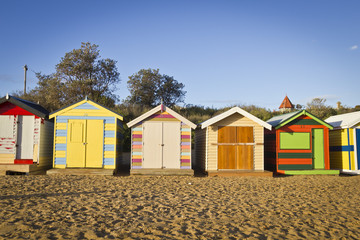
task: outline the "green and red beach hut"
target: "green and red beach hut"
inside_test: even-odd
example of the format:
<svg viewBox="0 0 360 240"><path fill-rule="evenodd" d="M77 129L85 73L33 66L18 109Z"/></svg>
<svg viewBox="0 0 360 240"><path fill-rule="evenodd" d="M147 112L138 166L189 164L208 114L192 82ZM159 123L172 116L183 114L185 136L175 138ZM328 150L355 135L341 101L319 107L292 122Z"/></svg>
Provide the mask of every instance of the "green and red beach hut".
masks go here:
<svg viewBox="0 0 360 240"><path fill-rule="evenodd" d="M273 117L266 122L273 126L273 130L269 130L265 129L265 168L279 174L297 175L304 174L339 174L339 170L330 170L329 145L329 130L334 128L332 126L311 114L305 110L302 110Z"/></svg>

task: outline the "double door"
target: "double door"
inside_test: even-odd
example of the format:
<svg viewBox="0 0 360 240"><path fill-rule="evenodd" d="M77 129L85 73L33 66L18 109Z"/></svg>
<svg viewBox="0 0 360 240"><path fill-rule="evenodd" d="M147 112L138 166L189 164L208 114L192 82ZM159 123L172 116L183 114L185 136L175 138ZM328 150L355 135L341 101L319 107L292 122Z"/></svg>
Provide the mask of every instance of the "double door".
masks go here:
<svg viewBox="0 0 360 240"><path fill-rule="evenodd" d="M104 124L103 120L68 120L67 143L67 167L74 168L103 168L103 158L104 128Z"/></svg>
<svg viewBox="0 0 360 240"><path fill-rule="evenodd" d="M179 169L180 167L180 122L171 122L149 121L144 123L143 128L143 148L144 150L143 155L143 159L142 168L158 168Z"/></svg>
<svg viewBox="0 0 360 240"><path fill-rule="evenodd" d="M254 154L254 144L253 127L218 127L218 169L225 169L248 170L253 170L254 160L253 158Z"/></svg>

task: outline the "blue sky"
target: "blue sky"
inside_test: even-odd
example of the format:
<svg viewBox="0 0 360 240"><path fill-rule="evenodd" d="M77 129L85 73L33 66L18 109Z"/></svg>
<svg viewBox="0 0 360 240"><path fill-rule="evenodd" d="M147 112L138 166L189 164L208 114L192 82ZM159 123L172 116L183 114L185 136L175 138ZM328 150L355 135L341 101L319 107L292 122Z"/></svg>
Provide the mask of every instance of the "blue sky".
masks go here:
<svg viewBox="0 0 360 240"><path fill-rule="evenodd" d="M34 72L49 74L55 72L55 66L67 52L80 47L81 42L89 42L99 45L101 57L115 59L121 78L117 93L122 100L128 96L127 83L128 77L142 68L160 68L160 73L172 76L177 80L185 84L186 96L185 103L214 107L223 107L235 104L253 104L271 109L277 109L286 94L294 104L305 104L315 97L327 98L327 104L335 107L337 101L341 101L343 105L353 107L360 104L359 90L360 76L360 1L315 1L311 0L295 1L258 1L254 0L222 1L41 1L15 1L2 2L0 13L0 96L23 89L23 65L28 64L28 89L34 87L37 81Z"/></svg>

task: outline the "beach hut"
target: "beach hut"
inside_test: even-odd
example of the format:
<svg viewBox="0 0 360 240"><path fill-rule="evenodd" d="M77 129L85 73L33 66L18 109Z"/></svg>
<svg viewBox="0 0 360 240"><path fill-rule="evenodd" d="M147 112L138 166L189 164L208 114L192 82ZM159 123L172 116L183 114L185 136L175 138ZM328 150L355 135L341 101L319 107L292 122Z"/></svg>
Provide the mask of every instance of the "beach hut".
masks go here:
<svg viewBox="0 0 360 240"><path fill-rule="evenodd" d="M330 167L333 169L338 169L345 173L354 174L360 174L360 111L349 113L333 116L325 120L325 121L330 124L335 128L330 131L329 139L330 145Z"/></svg>
<svg viewBox="0 0 360 240"><path fill-rule="evenodd" d="M192 175L193 173L191 162L191 130L197 127L196 125L164 105L161 104L126 124L131 130L131 174L167 174Z"/></svg>
<svg viewBox="0 0 360 240"><path fill-rule="evenodd" d="M272 176L272 172L264 172L264 129L271 130L271 125L263 121L244 110L238 107L234 107L229 110L210 119L200 124L200 128L196 130L195 138L196 160L196 166L201 170L207 172L209 176L216 175L268 175Z"/></svg>
<svg viewBox="0 0 360 240"><path fill-rule="evenodd" d="M334 129L331 125L319 119L305 110L302 110L273 117L266 122L273 126L273 131L265 130L265 165L266 169L275 171L280 174L298 175L303 174L339 174L338 170L330 170L329 153L329 129Z"/></svg>
<svg viewBox="0 0 360 240"><path fill-rule="evenodd" d="M116 113L86 98L86 99L54 112L50 114L50 119L55 119L54 142L53 169L69 169L73 168L88 169L109 169L110 174L114 173L121 166L126 166L126 162L122 161L122 137L121 130L123 126L122 123L123 117ZM56 173L56 170L49 170L48 174Z"/></svg>
<svg viewBox="0 0 360 240"><path fill-rule="evenodd" d="M4 175L7 172L21 172L29 174L37 174L51 167L52 159L53 132L54 124L48 118L48 111L38 104L15 97L14 96L6 95L7 96L0 99L0 170Z"/></svg>

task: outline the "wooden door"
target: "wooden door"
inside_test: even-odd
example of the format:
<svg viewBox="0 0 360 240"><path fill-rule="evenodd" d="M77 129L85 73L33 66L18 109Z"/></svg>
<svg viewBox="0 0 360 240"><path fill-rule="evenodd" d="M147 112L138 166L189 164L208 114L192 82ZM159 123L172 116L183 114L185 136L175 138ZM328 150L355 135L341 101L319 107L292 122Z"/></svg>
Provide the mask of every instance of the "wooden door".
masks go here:
<svg viewBox="0 0 360 240"><path fill-rule="evenodd" d="M180 167L180 137L181 139L180 130L180 122L163 122L162 133L162 138L163 136L162 143L162 167L165 168L179 169Z"/></svg>
<svg viewBox="0 0 360 240"><path fill-rule="evenodd" d="M33 159L33 155L34 131L34 116L23 116L19 115L18 118L17 139L16 144L17 148L16 151L16 159Z"/></svg>
<svg viewBox="0 0 360 240"><path fill-rule="evenodd" d="M85 149L86 147L85 160L85 167L92 168L102 168L103 166L103 149L104 139L103 141L104 133L104 121L102 120L87 120L86 125L86 144Z"/></svg>
<svg viewBox="0 0 360 240"><path fill-rule="evenodd" d="M324 130L322 129L313 129L312 132L313 136L312 141L313 139L313 168L316 169L323 169L325 168L324 155Z"/></svg>
<svg viewBox="0 0 360 240"><path fill-rule="evenodd" d="M149 121L144 123L143 128L143 147L144 149L142 167L145 168L161 168L162 166L162 122L151 122Z"/></svg>
<svg viewBox="0 0 360 240"><path fill-rule="evenodd" d="M218 127L218 169L226 169L249 170L253 170L253 156L254 146L253 127Z"/></svg>
<svg viewBox="0 0 360 240"><path fill-rule="evenodd" d="M236 169L252 170L253 169L253 165L254 145L253 127L237 127L237 143L244 144L246 145L238 145L237 148L237 164Z"/></svg>
<svg viewBox="0 0 360 240"><path fill-rule="evenodd" d="M85 138L86 124L86 120L69 120L68 124L67 143L67 159L66 163L67 167L85 167L85 146L86 142Z"/></svg>

